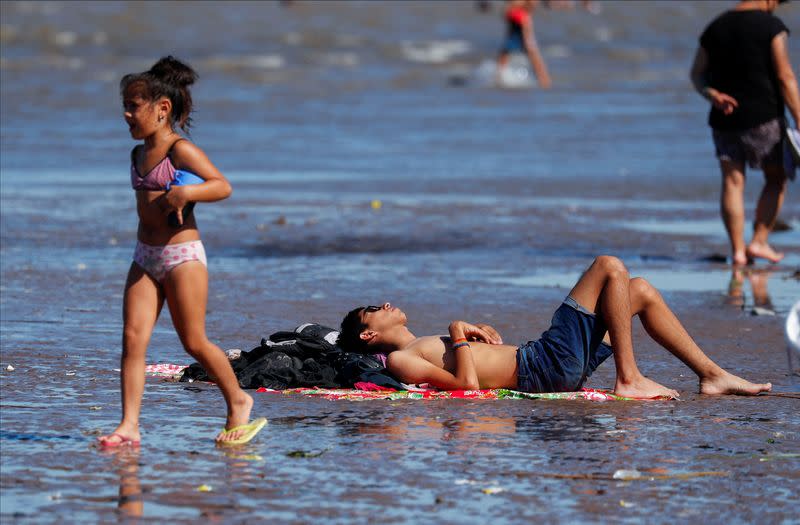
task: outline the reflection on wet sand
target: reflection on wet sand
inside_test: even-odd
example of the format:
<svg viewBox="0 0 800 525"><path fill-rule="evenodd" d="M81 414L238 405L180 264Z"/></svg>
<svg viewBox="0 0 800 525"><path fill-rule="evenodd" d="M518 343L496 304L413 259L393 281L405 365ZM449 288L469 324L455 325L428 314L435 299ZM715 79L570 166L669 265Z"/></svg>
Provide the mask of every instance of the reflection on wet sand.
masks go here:
<svg viewBox="0 0 800 525"><path fill-rule="evenodd" d="M341 428L346 435L363 435L376 434L386 438L377 445L394 453L409 451L419 445L420 441L436 441L452 443L468 448L471 454L486 454L494 450L501 439L508 435L516 433L518 424L517 419L510 417L478 416L471 419L429 418L418 416L405 416L390 418L383 416L372 421L359 421Z"/></svg>
<svg viewBox="0 0 800 525"><path fill-rule="evenodd" d="M104 451L113 457L112 462L119 479L119 489L117 505L119 515L124 518L143 516L144 508L144 499L139 477L139 465L140 451L139 447L127 448Z"/></svg>
<svg viewBox="0 0 800 525"><path fill-rule="evenodd" d="M731 276L728 287L728 303L734 306L738 306L742 309L750 308L750 312L754 315L776 315L775 309L768 291L768 281L774 270L767 268L748 268L734 267ZM752 302L748 303L744 288L745 280L750 284Z"/></svg>

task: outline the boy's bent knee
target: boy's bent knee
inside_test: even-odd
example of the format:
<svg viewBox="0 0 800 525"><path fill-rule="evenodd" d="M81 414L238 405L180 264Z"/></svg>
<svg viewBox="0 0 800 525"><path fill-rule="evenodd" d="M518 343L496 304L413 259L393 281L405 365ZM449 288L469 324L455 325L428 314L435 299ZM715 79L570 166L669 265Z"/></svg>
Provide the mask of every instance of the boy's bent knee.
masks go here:
<svg viewBox="0 0 800 525"><path fill-rule="evenodd" d="M650 303L658 297L659 295L658 291L646 279L639 277L631 279L630 284L631 295L634 296L645 303Z"/></svg>
<svg viewBox="0 0 800 525"><path fill-rule="evenodd" d="M610 274L619 274L623 273L627 274L627 269L622 261L618 257L606 255L602 255L595 258L595 263L606 272Z"/></svg>

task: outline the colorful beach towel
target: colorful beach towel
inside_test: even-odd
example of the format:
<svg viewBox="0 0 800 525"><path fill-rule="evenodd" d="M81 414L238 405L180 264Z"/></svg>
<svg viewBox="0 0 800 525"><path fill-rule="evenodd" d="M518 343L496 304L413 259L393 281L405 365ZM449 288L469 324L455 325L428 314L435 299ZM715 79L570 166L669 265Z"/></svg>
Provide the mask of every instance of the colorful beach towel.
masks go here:
<svg viewBox="0 0 800 525"><path fill-rule="evenodd" d="M407 399L423 400L432 399L533 399L556 400L573 400L582 399L594 401L617 401L634 399L619 396L609 391L597 389L584 389L573 392L543 393L528 393L505 389L439 391L434 389L421 391L371 390L345 389L322 389L304 388L281 390L272 390L260 387L257 392L288 394L298 394L319 397L332 400L365 400L388 399L392 400Z"/></svg>
<svg viewBox="0 0 800 525"><path fill-rule="evenodd" d="M187 365L180 365L164 363L160 363L158 364L148 364L145 369L146 375L154 377L161 377L173 379L179 379Z"/></svg>
<svg viewBox="0 0 800 525"><path fill-rule="evenodd" d="M607 390L585 388L579 391L550 393L528 393L505 389L441 391L434 389L415 388L411 390L399 390L383 389L369 383L359 383L355 389L300 388L281 390L262 388L256 389L258 393L296 394L334 400L355 400L359 401L385 399L393 400L408 399L420 400L435 399L530 399L557 400L574 400L583 399L593 401L625 401L634 399L617 395ZM178 380L186 366L173 364L152 364L146 366L146 373L151 376Z"/></svg>

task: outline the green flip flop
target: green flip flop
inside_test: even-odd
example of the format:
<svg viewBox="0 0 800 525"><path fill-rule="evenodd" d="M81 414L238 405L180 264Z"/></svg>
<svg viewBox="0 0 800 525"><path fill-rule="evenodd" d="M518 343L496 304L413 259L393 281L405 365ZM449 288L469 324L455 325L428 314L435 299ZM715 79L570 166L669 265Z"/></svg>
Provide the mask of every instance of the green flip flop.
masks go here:
<svg viewBox="0 0 800 525"><path fill-rule="evenodd" d="M235 427L231 429L223 429L221 433L223 436L237 431L246 430L246 432L236 439L227 441L217 441L217 444L222 445L238 445L247 443L253 439L256 435L267 423L267 418L262 417L252 421L249 423Z"/></svg>

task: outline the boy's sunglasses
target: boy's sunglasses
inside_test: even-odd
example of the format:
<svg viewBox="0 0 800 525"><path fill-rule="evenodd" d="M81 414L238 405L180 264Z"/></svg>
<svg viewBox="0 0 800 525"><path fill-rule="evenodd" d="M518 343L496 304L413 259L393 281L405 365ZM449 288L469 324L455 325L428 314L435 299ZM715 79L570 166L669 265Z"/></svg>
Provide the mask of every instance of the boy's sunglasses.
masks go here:
<svg viewBox="0 0 800 525"><path fill-rule="evenodd" d="M364 313L370 313L377 312L383 309L383 307L381 306L375 306L372 305L364 307Z"/></svg>

